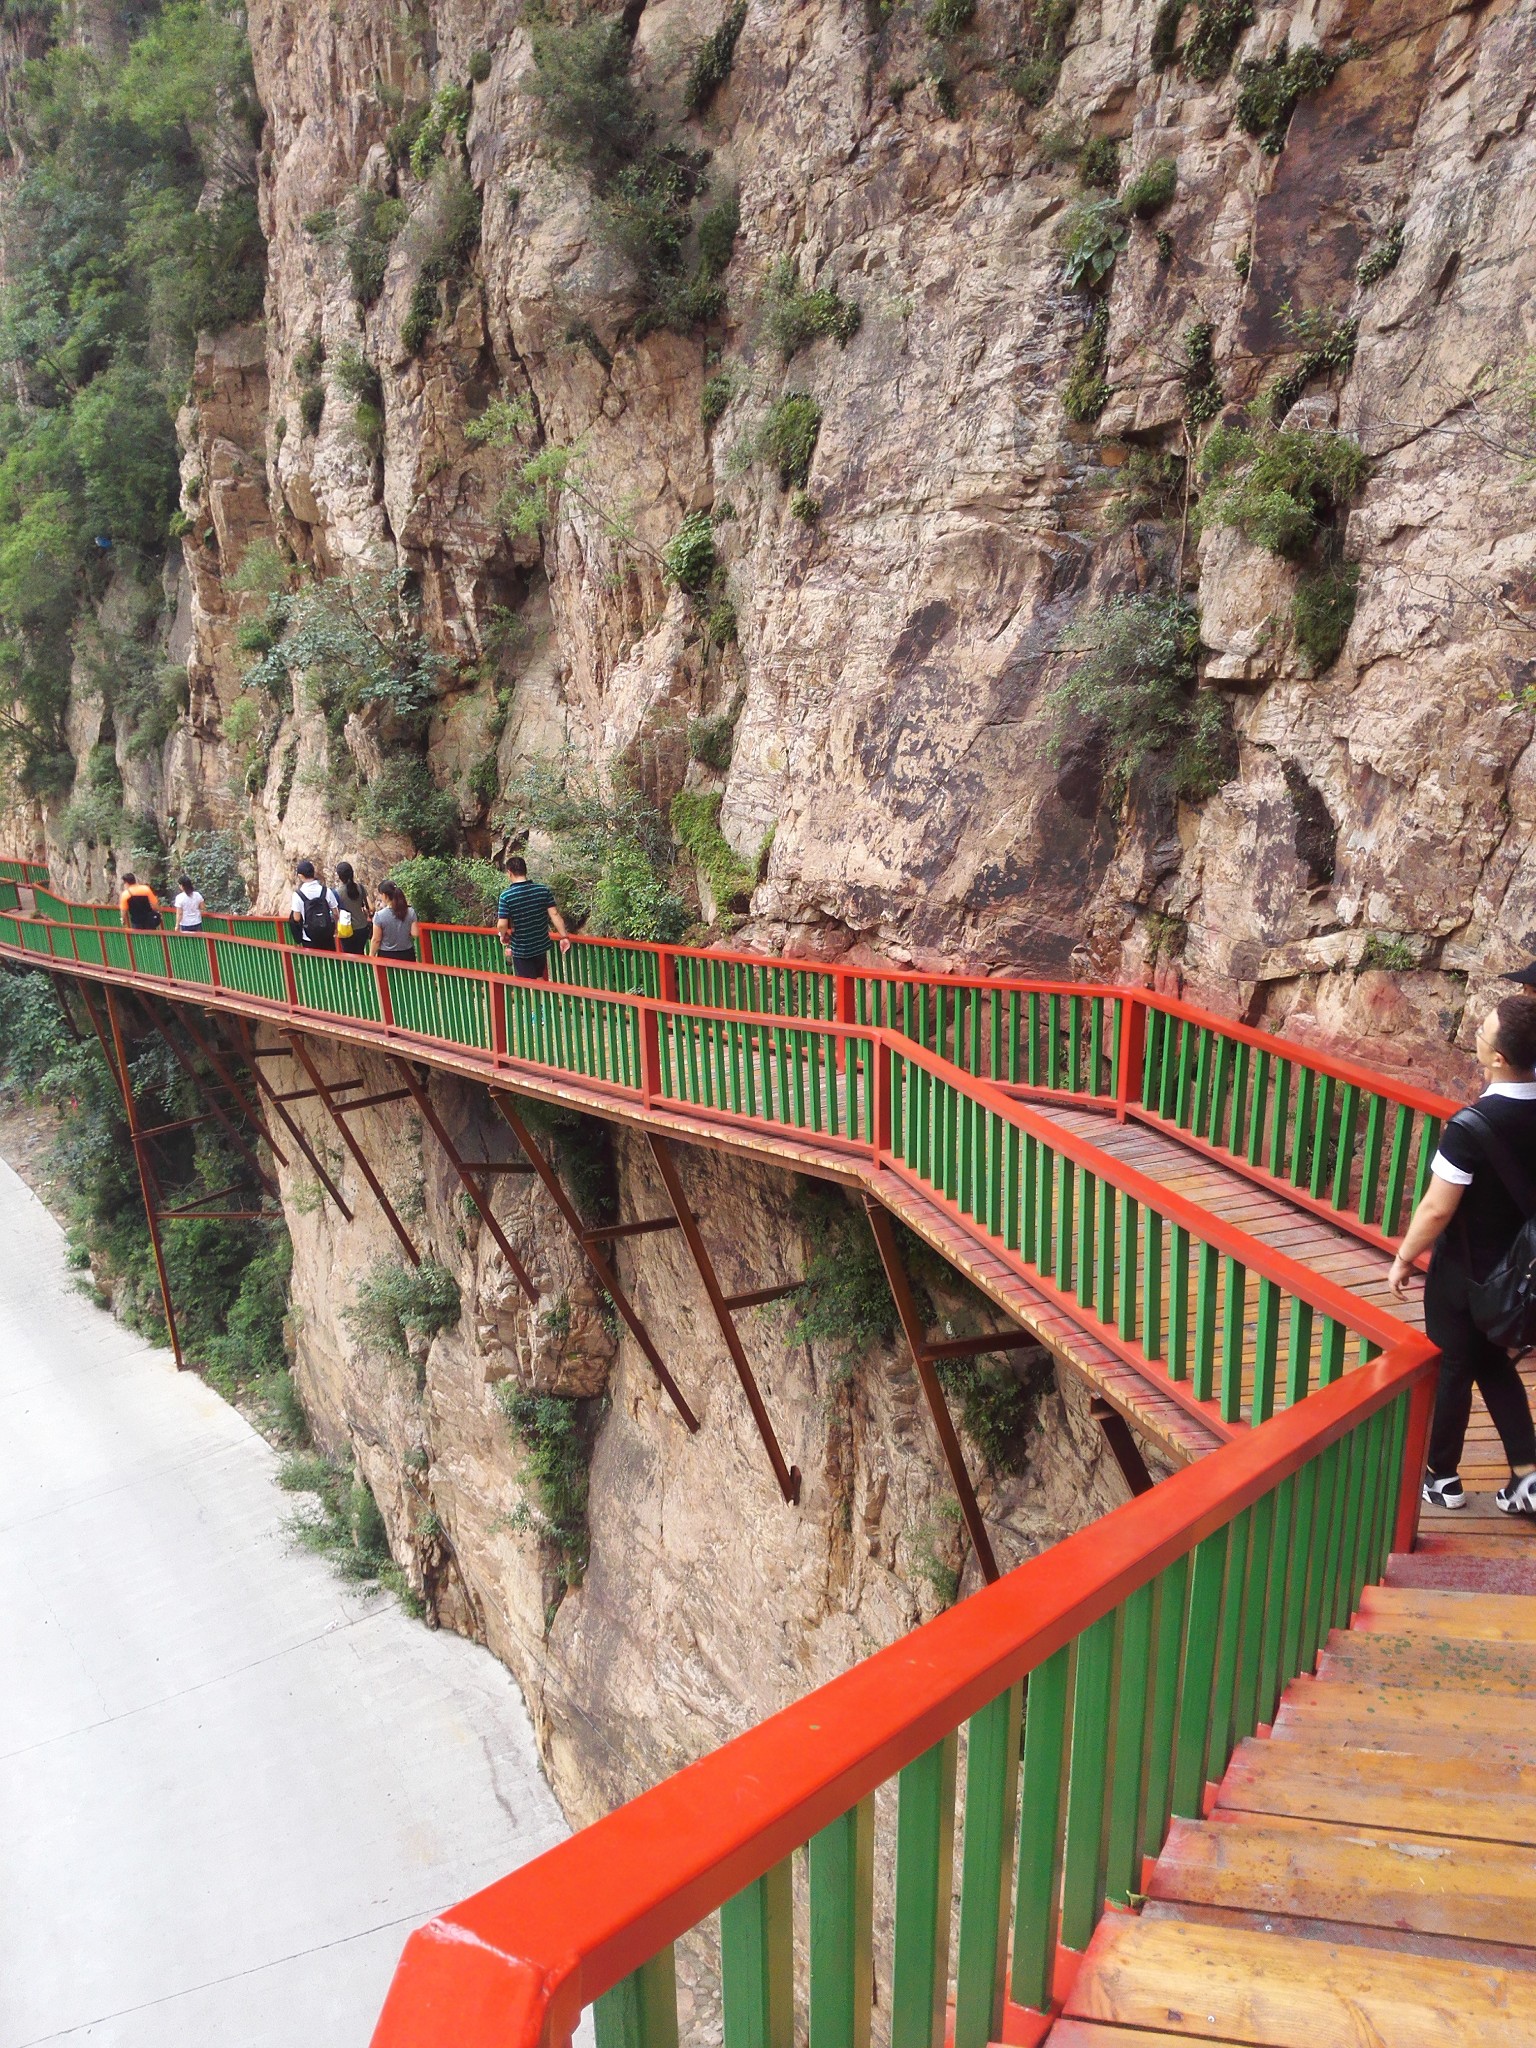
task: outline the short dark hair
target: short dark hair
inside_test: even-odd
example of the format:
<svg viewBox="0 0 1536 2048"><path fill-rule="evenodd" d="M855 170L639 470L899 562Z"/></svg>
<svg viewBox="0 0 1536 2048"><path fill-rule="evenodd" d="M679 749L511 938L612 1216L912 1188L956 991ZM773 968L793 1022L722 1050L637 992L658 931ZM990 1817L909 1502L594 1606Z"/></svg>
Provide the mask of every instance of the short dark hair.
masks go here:
<svg viewBox="0 0 1536 2048"><path fill-rule="evenodd" d="M124 886L137 886L137 880L136 875L132 872L127 872L122 876Z"/></svg>
<svg viewBox="0 0 1536 2048"><path fill-rule="evenodd" d="M526 861L521 855L511 855L505 861L505 870L509 875L526 877L528 872Z"/></svg>
<svg viewBox="0 0 1536 2048"><path fill-rule="evenodd" d="M1496 1049L1513 1068L1526 1072L1536 1070L1536 996L1523 994L1502 998L1495 1007L1496 1029L1493 1042Z"/></svg>
<svg viewBox="0 0 1536 2048"><path fill-rule="evenodd" d="M315 868L313 862L307 859L302 859L296 863L296 871L302 877L311 879L315 877Z"/></svg>

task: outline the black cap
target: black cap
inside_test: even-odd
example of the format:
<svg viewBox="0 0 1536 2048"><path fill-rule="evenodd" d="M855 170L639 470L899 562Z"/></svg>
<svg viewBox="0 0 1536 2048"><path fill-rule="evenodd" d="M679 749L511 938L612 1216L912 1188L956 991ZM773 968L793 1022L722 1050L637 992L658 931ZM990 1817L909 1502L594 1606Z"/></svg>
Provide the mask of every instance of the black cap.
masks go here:
<svg viewBox="0 0 1536 2048"><path fill-rule="evenodd" d="M1528 989L1536 991L1536 959L1525 965L1504 971L1501 978L1517 983Z"/></svg>

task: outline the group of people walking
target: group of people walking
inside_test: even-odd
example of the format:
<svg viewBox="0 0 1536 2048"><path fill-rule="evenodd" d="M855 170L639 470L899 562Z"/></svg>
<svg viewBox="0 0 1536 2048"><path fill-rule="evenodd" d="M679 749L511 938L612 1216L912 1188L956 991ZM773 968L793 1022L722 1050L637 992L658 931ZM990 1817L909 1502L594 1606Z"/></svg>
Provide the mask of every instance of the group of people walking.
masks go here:
<svg viewBox="0 0 1536 2048"><path fill-rule="evenodd" d="M294 943L319 950L333 950L399 961L417 959L418 915L398 883L389 879L379 885L379 901L371 904L349 861L336 863L334 889L319 878L312 860L298 861L288 920ZM526 863L519 855L504 862L508 880L497 901L497 927L510 971L520 979L547 979L550 936L556 936L563 950L569 950L570 933L550 888L529 878Z"/></svg>

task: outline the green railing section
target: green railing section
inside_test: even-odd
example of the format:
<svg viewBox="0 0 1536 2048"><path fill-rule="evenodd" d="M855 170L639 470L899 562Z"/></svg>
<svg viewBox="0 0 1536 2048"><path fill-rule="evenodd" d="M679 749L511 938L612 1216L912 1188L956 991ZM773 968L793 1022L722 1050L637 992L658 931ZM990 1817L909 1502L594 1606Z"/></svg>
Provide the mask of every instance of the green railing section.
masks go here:
<svg viewBox="0 0 1536 2048"><path fill-rule="evenodd" d="M383 969L395 1026L482 1052L492 1051L491 1022L492 983L485 980L428 967L383 963ZM375 970L372 965L360 960L348 963L371 978Z"/></svg>
<svg viewBox="0 0 1536 2048"><path fill-rule="evenodd" d="M504 1009L506 1047L512 1057L559 1068L605 1084L638 1091L643 1083L639 1012L627 1004L551 985L512 982L499 985Z"/></svg>
<svg viewBox="0 0 1536 2048"><path fill-rule="evenodd" d="M1128 1905L1140 1895L1144 1860L1159 1854L1173 1817L1200 1818L1206 1783L1220 1780L1238 1743L1273 1718L1282 1689L1313 1662L1330 1629L1347 1623L1366 1584L1379 1580L1391 1542L1409 1398L1402 1392L1160 1570L967 1720L964 1795L956 1807L958 1728L898 1773L890 1854L877 1854L877 1799L868 1798L804 1844L805 1917L799 1930L791 1858L721 1906L718 1927L725 2048L788 2048L808 2030L796 2020L795 1948L806 1955L809 2040L849 2048L870 2041L877 1974L892 2048L937 2048L945 2039L945 2003L953 1985L953 2048L980 2048L1002 2037L1005 2003L1048 2011L1058 1950L1083 1951L1107 1903ZM595 2003L598 2048L675 2048L678 2036L673 1950L667 1948ZM871 1968L877 1871L891 1871L882 1905L894 1924L888 1964ZM958 1889L958 1934L951 1940L951 1898Z"/></svg>
<svg viewBox="0 0 1536 2048"><path fill-rule="evenodd" d="M554 945L548 958L551 979L564 985L660 999L661 993L661 952L656 949L609 944L578 938L573 940L568 953ZM498 956L498 970L505 971L504 957Z"/></svg>
<svg viewBox="0 0 1536 2048"><path fill-rule="evenodd" d="M1148 1010L1142 1090L1143 1105L1195 1136L1390 1236L1397 1236L1425 1188L1442 1125L1442 1117L1409 1101L1333 1075L1310 1062L1298 1049L1279 1042L1272 1048L1252 1045L1215 1025Z"/></svg>
<svg viewBox="0 0 1536 2048"><path fill-rule="evenodd" d="M295 989L301 1004L348 1018L374 1023L383 1022L377 978L372 964L361 957L294 949L292 956Z"/></svg>
<svg viewBox="0 0 1536 2048"><path fill-rule="evenodd" d="M428 928L423 941L423 957L433 964L501 974L507 972L504 948L495 933L476 929L438 925Z"/></svg>
<svg viewBox="0 0 1536 2048"><path fill-rule="evenodd" d="M1072 1156L1071 1140L1053 1143L1041 1118L980 1103L960 1085L918 1060L892 1052L891 1147L897 1161L1135 1351L1136 1356L1201 1401L1216 1401L1223 1421L1259 1423L1343 1374L1350 1332L1375 1329L1379 1318L1323 1282L1291 1288L1227 1251L1192 1222L1189 1206L1140 1199L1123 1185L1133 1178L1101 1154L1106 1171L1095 1173ZM1363 1361L1379 1352L1381 1343L1363 1335L1357 1356ZM1263 1260L1262 1247L1250 1240L1255 1260Z"/></svg>
<svg viewBox="0 0 1536 2048"><path fill-rule="evenodd" d="M866 1145L873 1137L872 1104L873 1042L807 1026L764 1024L722 1015L662 1012L658 1019L661 1088L668 1100Z"/></svg>
<svg viewBox="0 0 1536 2048"><path fill-rule="evenodd" d="M856 1021L900 1033L968 1073L1005 1084L1019 1084L1098 1096L1114 1096L1118 1082L1119 1000L1112 995L1049 990L1034 992L997 984L924 982L860 973L854 982Z"/></svg>
<svg viewBox="0 0 1536 2048"><path fill-rule="evenodd" d="M675 956L678 1000L689 1005L731 1012L786 1016L826 1022L835 1021L837 1013L836 974L799 963L783 963L768 959L715 958L699 953L680 953Z"/></svg>

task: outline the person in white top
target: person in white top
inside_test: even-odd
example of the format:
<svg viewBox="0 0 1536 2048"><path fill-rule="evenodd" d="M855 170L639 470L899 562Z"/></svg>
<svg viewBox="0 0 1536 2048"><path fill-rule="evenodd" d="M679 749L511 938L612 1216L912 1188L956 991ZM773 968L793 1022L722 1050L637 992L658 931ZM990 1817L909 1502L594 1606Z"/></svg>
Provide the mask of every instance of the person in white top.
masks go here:
<svg viewBox="0 0 1536 2048"><path fill-rule="evenodd" d="M336 895L316 878L314 864L307 859L297 862L296 872L299 878L292 895L288 922L295 942L316 950L335 950L339 907Z"/></svg>
<svg viewBox="0 0 1536 2048"><path fill-rule="evenodd" d="M178 878L178 893L174 900L178 931L187 932L201 930L205 900L202 894L196 890L190 877L184 874Z"/></svg>

